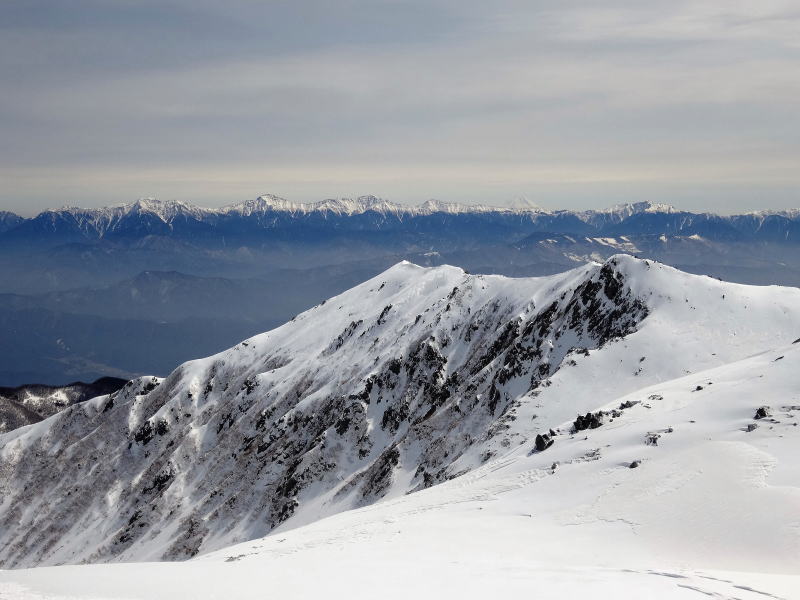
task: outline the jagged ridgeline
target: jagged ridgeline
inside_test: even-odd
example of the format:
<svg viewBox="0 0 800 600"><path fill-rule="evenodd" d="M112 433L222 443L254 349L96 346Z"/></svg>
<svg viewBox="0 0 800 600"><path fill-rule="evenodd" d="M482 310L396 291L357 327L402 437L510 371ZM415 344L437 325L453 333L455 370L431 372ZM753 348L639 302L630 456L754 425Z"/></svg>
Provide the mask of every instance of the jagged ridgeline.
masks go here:
<svg viewBox="0 0 800 600"><path fill-rule="evenodd" d="M683 274L654 263L620 256L552 277L524 279L469 275L455 267L422 268L403 262L371 280L304 313L282 327L250 339L218 355L184 364L163 380L148 377L132 381L120 391L76 405L36 425L0 436L0 559L5 567L83 561L182 559L268 533L279 525L299 525L326 515L425 488L473 469L503 451L531 445L535 435L602 403L601 391L581 400L559 377L562 372L591 374L602 368L618 391L658 379L664 374L639 370L624 376L606 368L633 352L638 366L640 350L627 350L627 340L651 318L654 305L669 303L679 321L697 306L683 290L698 286L717 299L729 284ZM767 314L780 327L797 295L776 306L750 301L748 311ZM676 337L674 370L688 370L691 352L680 352L681 339ZM540 406L548 420L531 413ZM766 330L762 335L774 343L774 334Z"/></svg>

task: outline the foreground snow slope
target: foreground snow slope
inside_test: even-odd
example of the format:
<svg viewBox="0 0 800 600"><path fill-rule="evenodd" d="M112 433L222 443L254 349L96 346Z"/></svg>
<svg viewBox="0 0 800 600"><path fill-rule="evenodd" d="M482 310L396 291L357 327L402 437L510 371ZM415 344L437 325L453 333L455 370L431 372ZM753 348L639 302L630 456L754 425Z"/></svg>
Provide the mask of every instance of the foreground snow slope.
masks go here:
<svg viewBox="0 0 800 600"><path fill-rule="evenodd" d="M609 598L726 598L731 599L800 598L800 431L799 344L787 345L734 363L647 387L616 399L606 408L619 410L600 427L572 434L564 422L553 446L539 453L526 441L470 473L418 493L332 516L301 528L277 531L267 537L184 562L53 567L0 572L0 597L7 599L113 598L126 599L310 597L361 598ZM768 405L771 416L754 420L758 407ZM658 433L657 445L645 445L646 437Z"/></svg>
<svg viewBox="0 0 800 600"><path fill-rule="evenodd" d="M744 287L686 274L655 263L621 256L552 277L527 279L469 275L453 267L426 269L405 263L301 315L285 325L210 358L185 363L163 381L143 377L117 393L73 407L41 423L0 436L0 565L14 567L75 562L182 559L262 536L276 528L297 527L332 514L424 489L470 471L516 448L527 449L536 435L643 387L738 360L792 341L800 335L800 289Z"/></svg>

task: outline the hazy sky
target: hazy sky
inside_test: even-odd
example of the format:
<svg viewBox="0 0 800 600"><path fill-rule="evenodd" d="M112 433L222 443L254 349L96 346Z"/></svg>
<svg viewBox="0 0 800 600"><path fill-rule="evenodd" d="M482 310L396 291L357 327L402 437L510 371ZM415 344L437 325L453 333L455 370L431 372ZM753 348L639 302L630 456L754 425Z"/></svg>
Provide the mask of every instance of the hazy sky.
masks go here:
<svg viewBox="0 0 800 600"><path fill-rule="evenodd" d="M47 206L112 204L149 196L216 206L271 192L298 201L371 194L413 204L428 199L502 204L522 195L546 207L583 208L644 199L670 202L682 208L728 211L800 205L800 10L797 0L631 1L444 0L438 1L322 0L264 1L226 0L3 0L0 4L0 207L29 215Z"/></svg>

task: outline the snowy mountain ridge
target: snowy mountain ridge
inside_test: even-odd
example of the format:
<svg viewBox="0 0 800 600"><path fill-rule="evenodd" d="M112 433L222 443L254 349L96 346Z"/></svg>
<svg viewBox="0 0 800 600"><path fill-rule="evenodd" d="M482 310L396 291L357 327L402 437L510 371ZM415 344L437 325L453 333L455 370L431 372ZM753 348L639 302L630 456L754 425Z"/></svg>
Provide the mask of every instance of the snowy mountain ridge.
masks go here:
<svg viewBox="0 0 800 600"><path fill-rule="evenodd" d="M34 249L58 248L69 243L96 244L107 242L133 249L169 238L197 251L241 246L255 248L278 242L314 247L321 239L332 245L346 230L363 242L404 257L402 250L416 252L425 247L471 249L474 244L492 245L524 242L526 237L544 233L611 238L632 236L645 246L660 235L682 240L698 235L727 246L753 242L795 246L800 238L800 223L797 211L777 211L770 213L726 216L677 210L672 206L645 201L619 205L603 210L545 210L522 199L507 207L464 204L429 200L417 206L404 205L372 196L331 199L308 203L293 202L273 195L263 195L258 198L220 208L201 208L184 202L143 199L133 203L103 208L73 208L49 209L29 219L7 217L0 231L0 243L9 248ZM392 234L377 239L373 234L378 232ZM740 252L738 246L726 250ZM783 255L787 249L775 250Z"/></svg>
<svg viewBox="0 0 800 600"><path fill-rule="evenodd" d="M741 286L685 274L660 264L621 255L556 276L526 279L469 275L454 267L421 268L405 262L278 327L217 355L184 364L165 379L141 378L116 394L96 398L38 424L0 436L0 559L7 568L69 562L181 559L312 522L329 515L422 490L471 472L517 448L529 450L536 436L554 436L558 447L568 432L549 430L639 389L730 363L793 341L800 330L800 289Z"/></svg>
<svg viewBox="0 0 800 600"><path fill-rule="evenodd" d="M100 227L128 214L151 213L167 224L178 216L191 216L199 219L215 215L237 214L244 217L271 212L283 212L303 214L315 212L328 212L338 215L350 216L371 211L381 214L406 215L428 215L436 213L459 214L484 213L510 213L514 214L572 212L579 215L605 214L616 215L621 218L642 212L676 212L674 208L665 204L654 204L648 201L617 205L603 210L573 211L549 211L530 203L509 207L447 202L432 199L415 206L393 202L370 195L353 198L333 198L309 203L295 202L267 193L254 199L218 208L202 208L186 202L173 200L165 201L152 198L144 198L131 203L99 208L82 208L67 206L56 209L47 209L45 213L69 214Z"/></svg>

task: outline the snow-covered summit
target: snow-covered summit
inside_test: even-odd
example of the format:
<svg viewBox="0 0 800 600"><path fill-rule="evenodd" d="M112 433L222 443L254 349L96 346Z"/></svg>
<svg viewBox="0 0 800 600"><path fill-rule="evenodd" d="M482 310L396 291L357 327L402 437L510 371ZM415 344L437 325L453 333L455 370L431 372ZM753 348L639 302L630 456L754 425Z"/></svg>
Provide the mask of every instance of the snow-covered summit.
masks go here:
<svg viewBox="0 0 800 600"><path fill-rule="evenodd" d="M163 201L152 198L143 198L129 205L123 205L123 212L134 213L148 213L158 216L163 222L168 222L179 215L190 215L196 217L202 217L203 215L215 212L211 209L205 209L186 202L173 200Z"/></svg>
<svg viewBox="0 0 800 600"><path fill-rule="evenodd" d="M161 200L154 198L141 198L133 202L120 204L97 208L84 208L66 205L56 209L48 209L44 212L79 215L91 215L98 219L104 219L108 220L129 214L152 214L157 216L165 222L180 214L190 214L199 215L216 212L214 209L201 208L187 202L174 200Z"/></svg>
<svg viewBox="0 0 800 600"><path fill-rule="evenodd" d="M795 220L800 219L800 208L790 208L786 209L767 209L757 210L746 213L746 214L759 217L776 216L784 217L791 220Z"/></svg>
<svg viewBox="0 0 800 600"><path fill-rule="evenodd" d="M65 206L55 209L47 209L36 218L51 221L54 227L58 220L69 222L85 233L97 235L102 237L111 231L117 230L125 226L126 221L133 219L152 218L165 225L170 225L177 217L190 217L197 220L201 220L217 214L217 210L213 209L201 208L187 202L171 200L165 201L152 198L141 198L134 202L98 208L84 208L69 206Z"/></svg>
<svg viewBox="0 0 800 600"><path fill-rule="evenodd" d="M523 279L468 274L454 267L421 268L406 261L302 314L282 326L208 358L187 362L163 380L142 378L117 393L71 408L37 425L0 437L0 561L7 566L77 562L186 558L344 511L428 488L477 469L517 448L528 451L536 436L629 393L785 345L800 337L800 289L743 287L683 273L653 262L617 256L555 276Z"/></svg>
<svg viewBox="0 0 800 600"><path fill-rule="evenodd" d="M232 205L219 209L223 213L233 213L247 216L256 213L263 213L272 211L304 214L316 212L329 212L334 214L352 216L370 211L383 214L406 215L426 215L436 213L461 214L497 212L503 213L541 211L538 207L527 206L514 208L444 202L432 199L415 206L397 203L373 196L363 196L356 198L327 199L311 203L300 203L291 201L272 195L263 195L255 199Z"/></svg>
<svg viewBox="0 0 800 600"><path fill-rule="evenodd" d="M606 209L593 209L575 213L584 222L596 224L606 222L618 223L632 216L642 214L672 214L679 211L669 204L653 203L649 201L641 201L641 202L618 204Z"/></svg>
<svg viewBox="0 0 800 600"><path fill-rule="evenodd" d="M224 207L219 212L226 214L239 214L244 216L275 211L304 214L315 212L329 212L339 215L349 215L359 214L369 210L396 212L402 210L402 205L397 205L373 196L364 196L354 199L345 198L337 199L327 199L311 203L301 203L290 201L274 195L262 195L255 199Z"/></svg>
<svg viewBox="0 0 800 600"><path fill-rule="evenodd" d="M654 203L650 201L639 201L641 202L619 204L599 212L605 212L625 216L629 216L633 214L644 213L671 213L678 212L672 205L661 203Z"/></svg>

